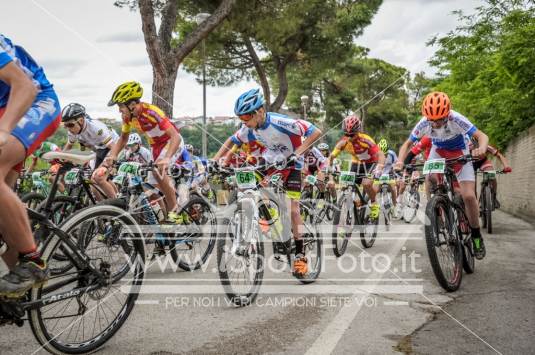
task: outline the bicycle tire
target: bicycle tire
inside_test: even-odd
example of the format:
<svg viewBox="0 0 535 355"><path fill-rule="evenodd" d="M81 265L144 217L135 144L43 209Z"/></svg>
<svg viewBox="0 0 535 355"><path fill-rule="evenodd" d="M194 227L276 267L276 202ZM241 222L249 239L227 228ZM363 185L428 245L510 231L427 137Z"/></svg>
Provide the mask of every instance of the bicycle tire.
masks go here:
<svg viewBox="0 0 535 355"><path fill-rule="evenodd" d="M333 229L332 236L333 252L336 257L341 257L346 252L348 244L350 237L345 236L341 238L339 235L338 228L342 217L347 222L349 216L346 215L342 216L342 211L347 203L342 199L341 199L335 209L333 217ZM346 227L351 228L351 234L352 232L355 216L354 214L353 220L349 220L349 225ZM350 211L346 211L347 213L351 213Z"/></svg>
<svg viewBox="0 0 535 355"><path fill-rule="evenodd" d="M63 343L57 339L63 332L56 334L47 329L44 321L46 319L42 311L45 307L34 309L28 312L28 317L33 334L44 349L55 354L80 354L93 352L102 346L113 337L126 321L132 310L139 293L135 291L128 293L125 303L121 308L116 317L104 330L91 339L78 343ZM135 269L132 277L134 290L139 289L143 282L144 272L144 262L145 258L144 251L143 235L134 218L123 210L109 206L93 206L80 211L65 222L61 228L67 234L77 226L85 221L98 216L108 216L117 220L130 228L134 247L139 257L136 258ZM46 261L63 242L57 235L53 235L46 243L43 249L42 256ZM32 289L29 300L34 301L42 298L43 286Z"/></svg>
<svg viewBox="0 0 535 355"><path fill-rule="evenodd" d="M484 194L486 208L485 209L485 215L484 217L486 221L486 228L488 233L491 234L493 233L493 229L492 216L493 205L492 194L490 185L485 186L485 196Z"/></svg>
<svg viewBox="0 0 535 355"><path fill-rule="evenodd" d="M450 207L450 202L444 197L440 195L435 195L430 200L426 208L426 215L430 223L426 223L425 228L426 245L431 266L436 279L443 289L449 292L456 291L460 286L462 279L462 246L459 239L457 230L458 226L452 226L453 222ZM439 227L439 221L442 216L445 229L449 228L447 239L448 249L452 244L453 250L453 256L452 260L454 265L452 278L448 278L442 268L436 249L436 245L445 243L436 243L440 238L434 237L438 235ZM455 237L450 237L453 232ZM443 212L436 212L441 209Z"/></svg>

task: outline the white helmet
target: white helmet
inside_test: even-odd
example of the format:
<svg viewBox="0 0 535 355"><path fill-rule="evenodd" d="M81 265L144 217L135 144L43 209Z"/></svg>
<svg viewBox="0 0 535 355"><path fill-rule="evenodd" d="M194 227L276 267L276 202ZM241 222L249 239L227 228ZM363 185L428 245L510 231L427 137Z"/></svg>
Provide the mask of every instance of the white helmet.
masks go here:
<svg viewBox="0 0 535 355"><path fill-rule="evenodd" d="M137 133L133 133L129 135L129 139L128 140L127 145L140 144L142 143L141 137Z"/></svg>

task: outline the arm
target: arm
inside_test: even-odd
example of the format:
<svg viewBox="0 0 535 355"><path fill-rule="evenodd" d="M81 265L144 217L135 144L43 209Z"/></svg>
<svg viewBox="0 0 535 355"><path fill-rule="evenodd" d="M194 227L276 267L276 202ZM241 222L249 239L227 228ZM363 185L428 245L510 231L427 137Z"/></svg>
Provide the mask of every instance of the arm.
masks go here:
<svg viewBox="0 0 535 355"><path fill-rule="evenodd" d="M319 139L322 133L320 129L315 129L295 151L295 155L300 156L305 152L315 143L317 139Z"/></svg>
<svg viewBox="0 0 535 355"><path fill-rule="evenodd" d="M179 134L175 128L174 127L170 127L165 130L166 134L170 137L170 140L169 147L166 152L165 158L170 159L174 156L177 151L179 147L181 142L181 138Z"/></svg>
<svg viewBox="0 0 535 355"><path fill-rule="evenodd" d="M482 157L486 154L489 140L487 135L481 131L480 130L476 130L476 131L473 135L476 139L479 145L480 146L472 151L472 155L478 157Z"/></svg>
<svg viewBox="0 0 535 355"><path fill-rule="evenodd" d="M511 172L512 170L508 162L508 161L504 155L503 155L498 151L496 154L496 155L500 161L503 167L504 172Z"/></svg>
<svg viewBox="0 0 535 355"><path fill-rule="evenodd" d="M120 137L118 141L114 144L109 154L108 155L108 159L114 161L112 160L116 160L118 155L124 148L125 147L129 137L130 132L122 132Z"/></svg>
<svg viewBox="0 0 535 355"><path fill-rule="evenodd" d="M33 156L32 159L31 163L28 169L27 170L27 174L31 173L35 167L37 163L38 158L35 156Z"/></svg>
<svg viewBox="0 0 535 355"><path fill-rule="evenodd" d="M397 168L397 170L401 170L403 167L403 162L404 162L410 147L413 143L411 139L407 139L400 148L400 150L398 156L398 160L395 164L395 168Z"/></svg>
<svg viewBox="0 0 535 355"><path fill-rule="evenodd" d="M218 160L227 155L227 154L232 148L232 147L234 144L231 139L231 137L229 137L224 143L216 154L213 158L213 160L219 161Z"/></svg>
<svg viewBox="0 0 535 355"><path fill-rule="evenodd" d="M70 143L68 140L67 142L63 148L63 151L66 151L72 149L73 143Z"/></svg>
<svg viewBox="0 0 535 355"><path fill-rule="evenodd" d="M10 62L0 69L0 80L4 82L10 86L10 93L5 112L0 121L0 131L10 133L31 106L37 94L37 90L32 82L23 72L23 71L12 62Z"/></svg>

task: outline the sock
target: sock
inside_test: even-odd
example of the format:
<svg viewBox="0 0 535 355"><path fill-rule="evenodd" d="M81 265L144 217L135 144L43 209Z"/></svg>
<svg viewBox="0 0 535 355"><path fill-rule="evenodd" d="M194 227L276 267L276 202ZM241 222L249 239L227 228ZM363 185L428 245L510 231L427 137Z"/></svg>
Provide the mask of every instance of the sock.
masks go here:
<svg viewBox="0 0 535 355"><path fill-rule="evenodd" d="M296 247L295 254L295 255L302 254L304 255L304 240L302 239L298 239L300 240L295 240Z"/></svg>
<svg viewBox="0 0 535 355"><path fill-rule="evenodd" d="M472 228L471 226L471 235L473 239L477 238L482 239L482 234L481 236L480 228Z"/></svg>
<svg viewBox="0 0 535 355"><path fill-rule="evenodd" d="M37 247L35 247L31 250L26 252L20 252L19 255L19 261L24 262L29 261L33 262L42 267L46 265L42 259L41 260L41 255L40 253L37 249Z"/></svg>

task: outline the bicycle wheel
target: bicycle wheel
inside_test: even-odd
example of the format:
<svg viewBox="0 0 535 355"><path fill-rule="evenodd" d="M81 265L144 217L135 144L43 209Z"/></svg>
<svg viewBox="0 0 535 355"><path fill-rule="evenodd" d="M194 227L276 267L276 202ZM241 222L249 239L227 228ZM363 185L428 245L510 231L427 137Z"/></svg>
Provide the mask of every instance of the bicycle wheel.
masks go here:
<svg viewBox="0 0 535 355"><path fill-rule="evenodd" d="M217 233L217 223L215 215L210 206L203 198L196 196L192 196L181 212L184 216L184 233L168 234L170 245L169 247L171 256L176 264L185 271L192 271L198 269L205 263L212 252L216 241Z"/></svg>
<svg viewBox="0 0 535 355"><path fill-rule="evenodd" d="M418 208L419 210L420 200L420 195L417 189L415 189L415 190L411 192L408 199L408 203L403 210L403 219L406 223L410 223L413 221L417 214Z"/></svg>
<svg viewBox="0 0 535 355"><path fill-rule="evenodd" d="M358 212L360 216L361 225L359 226L360 230L360 237L361 243L364 248L370 248L373 246L376 239L378 227L379 218L374 219L370 217L369 212L370 212L369 208L365 205L361 206Z"/></svg>
<svg viewBox="0 0 535 355"><path fill-rule="evenodd" d="M335 209L333 219L333 228L332 237L333 251L335 256L340 257L345 253L349 240L351 237L354 227L354 222L355 218L353 204L352 200L348 203L344 197ZM345 198L350 198L349 196Z"/></svg>
<svg viewBox="0 0 535 355"><path fill-rule="evenodd" d="M431 265L435 276L440 285L448 292L456 291L460 286L462 278L462 245L458 233L458 226L453 226L453 219L451 214L450 203L445 197L436 194L429 202L426 209L426 215L430 223L426 223L425 228L426 244Z"/></svg>
<svg viewBox="0 0 535 355"><path fill-rule="evenodd" d="M304 241L304 248L308 263L308 271L306 275L295 276L302 284L308 284L314 282L319 276L321 272L322 260L322 242L321 235L316 227L316 223L308 223L304 222L303 226L305 231L301 234Z"/></svg>
<svg viewBox="0 0 535 355"><path fill-rule="evenodd" d="M253 302L257 296L263 280L264 268L264 247L263 243L260 239L260 232L259 228L251 228L252 223L253 206L249 206L248 210L245 206L240 206L230 222L227 218L223 223L224 233L218 234L217 249L217 259L219 278L226 295L231 302L237 306L246 306ZM249 233L248 241L243 239Z"/></svg>
<svg viewBox="0 0 535 355"><path fill-rule="evenodd" d="M70 236L80 234L86 224L99 224L100 220L111 221L121 227L116 231L133 252L134 257L129 259L127 273L118 274L116 260L119 260L119 269L125 266L124 248L110 248L99 244L93 236L78 237L78 240L85 240L87 245L79 250L86 255L91 265L102 274L108 276L104 279L89 269L81 269L50 278L46 287L34 288L30 294L30 301L35 302L43 298L51 300L39 308L29 311L29 321L33 333L43 348L52 353L78 354L93 352L107 342L122 326L131 312L138 296L138 289L142 285L144 273L144 248L142 232L133 218L123 210L110 206L93 206L79 212L64 223L61 230ZM43 250L43 258L52 266L55 262L52 257L64 243L55 233L47 241ZM60 295L68 295L63 298L53 300Z"/></svg>
<svg viewBox="0 0 535 355"><path fill-rule="evenodd" d="M46 196L40 193L34 192L30 192L25 194L21 197L21 201L27 206L25 207L35 210L37 210L39 205L46 199Z"/></svg>
<svg viewBox="0 0 535 355"><path fill-rule="evenodd" d="M471 274L475 272L475 261L473 248L473 244L471 236L470 237L469 235L464 237L462 242L463 246L463 268L467 274Z"/></svg>
<svg viewBox="0 0 535 355"><path fill-rule="evenodd" d="M492 219L493 201L492 196L490 185L485 186L484 196L485 202L484 218L486 221L486 227L488 234L492 234L493 230Z"/></svg>

